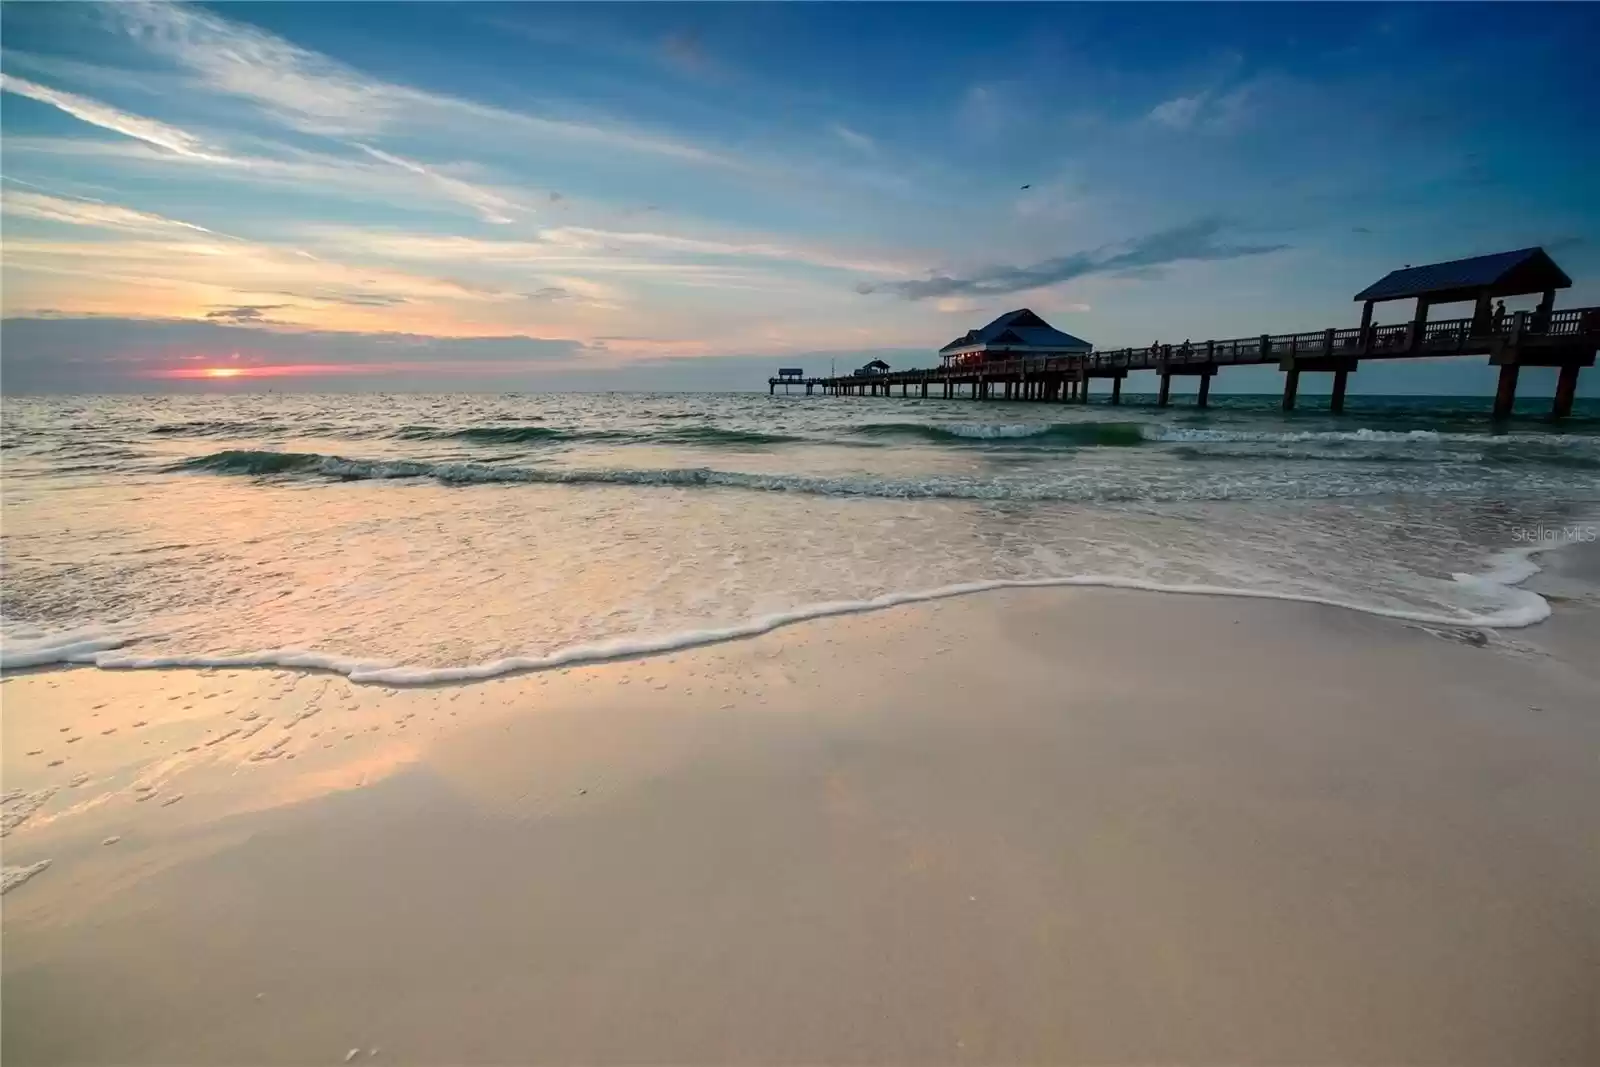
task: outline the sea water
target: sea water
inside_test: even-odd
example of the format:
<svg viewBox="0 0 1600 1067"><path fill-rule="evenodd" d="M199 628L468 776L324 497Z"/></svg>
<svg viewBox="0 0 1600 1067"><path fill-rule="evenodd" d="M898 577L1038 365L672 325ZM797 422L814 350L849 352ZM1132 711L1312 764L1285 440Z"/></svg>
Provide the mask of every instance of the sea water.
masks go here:
<svg viewBox="0 0 1600 1067"><path fill-rule="evenodd" d="M1278 411L1276 397L1214 397L1212 407L998 402L761 394L216 396L7 398L3 408L3 632L7 667L73 662L112 667L254 663L337 669L362 682L454 681L761 632L800 619L1012 585L1101 585L1312 600L1431 623L1513 628L1542 621L1550 605L1516 584L1533 572L1534 552L1565 540L1593 538L1600 509L1600 401L1586 400L1561 424L1530 415L1496 428L1479 399L1354 398L1346 415Z"/></svg>

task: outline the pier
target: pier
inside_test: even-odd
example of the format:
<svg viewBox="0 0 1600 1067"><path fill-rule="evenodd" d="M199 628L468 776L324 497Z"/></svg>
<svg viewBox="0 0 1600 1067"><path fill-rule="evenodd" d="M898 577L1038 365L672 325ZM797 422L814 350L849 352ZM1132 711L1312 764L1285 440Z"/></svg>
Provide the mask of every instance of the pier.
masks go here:
<svg viewBox="0 0 1600 1067"><path fill-rule="evenodd" d="M1168 406L1172 377L1199 377L1198 406L1207 406L1213 377L1224 367L1275 364L1283 374L1282 409L1295 410L1301 373L1333 374L1330 409L1343 411L1349 376L1365 361L1484 355L1500 371L1492 415L1503 419L1511 414L1521 367L1555 367L1559 372L1551 413L1558 418L1570 414L1581 368L1592 367L1600 344L1600 306L1555 310L1554 293L1572 282L1540 248L1397 270L1354 297L1365 305L1360 326L1101 351L1051 327L1029 310L1013 312L944 346L940 367L896 371L872 365L844 375L805 377L796 369L769 380L769 392L803 385L807 394L882 396L958 399L1088 403L1094 381L1108 382L1110 404L1121 403L1122 382L1131 371L1150 370L1159 376L1157 406ZM1373 325L1375 304L1415 298L1415 314L1404 324ZM1536 294L1541 298L1535 310L1498 314L1492 303L1498 297ZM1473 302L1473 315L1429 322L1428 311L1436 304Z"/></svg>

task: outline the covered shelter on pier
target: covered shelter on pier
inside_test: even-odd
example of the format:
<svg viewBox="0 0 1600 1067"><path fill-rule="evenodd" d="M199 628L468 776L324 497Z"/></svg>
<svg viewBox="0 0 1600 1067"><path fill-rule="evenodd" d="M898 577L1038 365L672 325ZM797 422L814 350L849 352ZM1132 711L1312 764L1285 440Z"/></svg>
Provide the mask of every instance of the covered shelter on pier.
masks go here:
<svg viewBox="0 0 1600 1067"><path fill-rule="evenodd" d="M1474 303L1473 334L1487 333L1493 326L1491 303L1495 298L1542 294L1534 316L1548 315L1553 308L1556 290L1572 287L1571 279L1540 246L1401 269L1391 272L1353 297L1364 304L1362 322L1363 336L1371 324L1375 303L1414 298L1417 302L1413 321L1420 328L1425 325L1431 305L1470 301Z"/></svg>
<svg viewBox="0 0 1600 1067"><path fill-rule="evenodd" d="M1374 349L1373 311L1375 303L1403 299L1417 300L1413 320L1405 335L1388 334L1387 341L1402 344L1406 353L1424 354L1430 350L1429 310L1432 305L1472 301L1474 309L1470 320L1463 320L1463 348L1483 343L1490 351L1491 363L1501 367L1493 414L1500 419L1512 414L1519 371L1524 364L1559 367L1554 413L1558 418L1571 412L1580 367L1594 365L1594 347L1579 336L1587 332L1584 322L1574 322L1570 344L1565 336L1551 337L1556 290L1570 288L1573 281L1540 246L1396 270L1354 296L1364 304L1359 341L1363 355ZM1490 305L1497 298L1535 294L1541 297L1531 316L1519 311L1506 322ZM1558 342L1529 351L1523 351L1530 335Z"/></svg>
<svg viewBox="0 0 1600 1067"><path fill-rule="evenodd" d="M943 365L947 367L1026 357L1047 356L1087 355L1094 347L1089 342L1056 329L1031 310L1025 308L1005 313L981 328L969 331L941 348L940 354Z"/></svg>

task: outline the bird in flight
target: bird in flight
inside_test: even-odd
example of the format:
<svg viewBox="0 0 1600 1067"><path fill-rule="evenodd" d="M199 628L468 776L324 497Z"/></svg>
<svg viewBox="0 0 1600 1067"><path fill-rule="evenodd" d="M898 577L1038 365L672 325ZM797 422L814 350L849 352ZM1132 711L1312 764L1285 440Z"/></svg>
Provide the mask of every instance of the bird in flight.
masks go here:
<svg viewBox="0 0 1600 1067"><path fill-rule="evenodd" d="M1031 189L1031 184L1025 184L1020 188L1023 190L1027 190Z"/></svg>

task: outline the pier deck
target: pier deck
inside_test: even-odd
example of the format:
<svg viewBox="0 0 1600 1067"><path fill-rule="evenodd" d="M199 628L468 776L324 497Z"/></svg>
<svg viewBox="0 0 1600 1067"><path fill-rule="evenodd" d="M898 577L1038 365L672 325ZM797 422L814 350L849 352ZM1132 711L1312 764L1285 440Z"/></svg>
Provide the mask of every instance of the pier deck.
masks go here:
<svg viewBox="0 0 1600 1067"><path fill-rule="evenodd" d="M1158 406L1168 405L1172 376L1200 376L1199 406L1207 405L1211 378L1224 366L1276 364L1284 374L1283 408L1294 409L1301 372L1333 373L1332 411L1342 411L1348 377L1363 361L1484 355L1501 371L1493 411L1496 418L1509 416L1515 397L1518 372L1524 365L1560 368L1552 414L1558 417L1570 414L1580 368L1593 366L1600 343L1600 306L1530 313L1522 311L1486 321L1479 317L1248 337L1091 352L1087 354L1000 359L930 368L821 377L770 377L768 388L804 386L808 395L819 388L827 395L890 395L897 385L901 396L929 397L932 386L942 398L1002 399L1085 403L1092 379L1111 380L1110 403L1120 403L1122 379L1131 371L1150 370L1159 374Z"/></svg>

